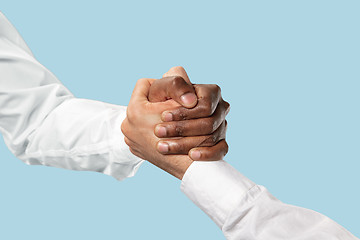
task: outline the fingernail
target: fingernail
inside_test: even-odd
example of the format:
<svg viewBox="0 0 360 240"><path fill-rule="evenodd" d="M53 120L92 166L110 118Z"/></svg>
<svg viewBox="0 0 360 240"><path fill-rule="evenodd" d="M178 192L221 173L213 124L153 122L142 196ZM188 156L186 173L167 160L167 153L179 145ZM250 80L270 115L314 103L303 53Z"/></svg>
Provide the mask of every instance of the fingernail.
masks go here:
<svg viewBox="0 0 360 240"><path fill-rule="evenodd" d="M183 95L180 98L183 103L187 106L192 106L196 103L197 99L196 95L193 93L187 93Z"/></svg>
<svg viewBox="0 0 360 240"><path fill-rule="evenodd" d="M169 145L165 142L160 142L157 144L158 150L160 153L167 153L169 150Z"/></svg>
<svg viewBox="0 0 360 240"><path fill-rule="evenodd" d="M163 121L170 122L168 121L173 121L173 114L169 112L164 112L162 115Z"/></svg>
<svg viewBox="0 0 360 240"><path fill-rule="evenodd" d="M156 126L155 132L156 130L156 135L159 137L166 137L167 133L165 132L167 132L165 127L161 126Z"/></svg>
<svg viewBox="0 0 360 240"><path fill-rule="evenodd" d="M193 151L190 153L192 159L195 160L199 160L201 156L201 152L197 150Z"/></svg>

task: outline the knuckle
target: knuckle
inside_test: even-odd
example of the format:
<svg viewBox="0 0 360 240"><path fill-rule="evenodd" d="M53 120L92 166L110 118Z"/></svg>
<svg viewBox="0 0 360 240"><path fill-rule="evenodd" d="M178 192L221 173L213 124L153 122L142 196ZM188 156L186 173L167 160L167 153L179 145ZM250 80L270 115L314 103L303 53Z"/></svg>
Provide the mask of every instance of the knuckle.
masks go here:
<svg viewBox="0 0 360 240"><path fill-rule="evenodd" d="M186 110L184 109L179 109L178 114L179 119L182 120L187 120L188 118L188 114Z"/></svg>
<svg viewBox="0 0 360 240"><path fill-rule="evenodd" d="M229 147L226 141L224 139L224 155L226 155L228 153Z"/></svg>
<svg viewBox="0 0 360 240"><path fill-rule="evenodd" d="M221 89L220 86L219 86L216 84L210 84L211 91L217 93L217 94L221 93Z"/></svg>
<svg viewBox="0 0 360 240"><path fill-rule="evenodd" d="M185 123L180 121L176 121L165 125L165 126L167 130L167 137L172 137L183 136L185 132Z"/></svg>
<svg viewBox="0 0 360 240"><path fill-rule="evenodd" d="M211 127L210 127L212 132L216 131L217 127L218 127L217 122L215 118L211 118L210 125L211 123Z"/></svg>
<svg viewBox="0 0 360 240"><path fill-rule="evenodd" d="M180 123L178 123L177 125L176 123L175 130L175 135L178 136L183 136L184 132L184 124Z"/></svg>
<svg viewBox="0 0 360 240"><path fill-rule="evenodd" d="M221 87L219 85L215 85L215 91L219 94L221 94Z"/></svg>
<svg viewBox="0 0 360 240"><path fill-rule="evenodd" d="M227 120L224 121L222 132L223 131L225 135L226 133L228 126Z"/></svg>
<svg viewBox="0 0 360 240"><path fill-rule="evenodd" d="M207 119L204 123L205 123L204 126L204 131L210 134L211 133L212 133L216 130L215 127L215 122L213 118L211 118Z"/></svg>
<svg viewBox="0 0 360 240"><path fill-rule="evenodd" d="M136 106L138 107L131 105L129 105L127 109L127 118L129 122L133 122L135 121L140 117L141 119L142 114L142 110L140 106Z"/></svg>
<svg viewBox="0 0 360 240"><path fill-rule="evenodd" d="M208 135L201 145L204 146L213 146L217 143L218 139L218 137L214 134L210 134L212 135Z"/></svg>
<svg viewBox="0 0 360 240"><path fill-rule="evenodd" d="M221 123L220 127L216 130L216 132L218 136L218 142L225 139L226 135L227 128L226 119L225 121Z"/></svg>
<svg viewBox="0 0 360 240"><path fill-rule="evenodd" d="M225 107L225 112L228 113L230 109L230 103L226 101L223 101L224 109Z"/></svg>
<svg viewBox="0 0 360 240"><path fill-rule="evenodd" d="M173 87L176 89L177 88L184 84L185 80L180 76L171 76L173 77L169 77L171 78L172 86Z"/></svg>
<svg viewBox="0 0 360 240"><path fill-rule="evenodd" d="M210 143L215 144L218 142L218 136L216 134L212 134L212 136L211 134L209 138L210 142Z"/></svg>
<svg viewBox="0 0 360 240"><path fill-rule="evenodd" d="M172 111L173 117L174 115L174 120L178 121L181 120L185 120L189 119L189 114L187 109L182 107L181 107L179 108L178 108Z"/></svg>
<svg viewBox="0 0 360 240"><path fill-rule="evenodd" d="M187 114L183 112L180 112L179 117L181 120L185 120L188 119Z"/></svg>
<svg viewBox="0 0 360 240"><path fill-rule="evenodd" d="M176 146L175 149L176 153L184 153L185 151L185 144L187 143L183 142L178 142L174 145Z"/></svg>
<svg viewBox="0 0 360 240"><path fill-rule="evenodd" d="M212 103L211 101L203 100L201 104L199 106L200 109L199 109L201 113L205 116L211 116L212 114Z"/></svg>

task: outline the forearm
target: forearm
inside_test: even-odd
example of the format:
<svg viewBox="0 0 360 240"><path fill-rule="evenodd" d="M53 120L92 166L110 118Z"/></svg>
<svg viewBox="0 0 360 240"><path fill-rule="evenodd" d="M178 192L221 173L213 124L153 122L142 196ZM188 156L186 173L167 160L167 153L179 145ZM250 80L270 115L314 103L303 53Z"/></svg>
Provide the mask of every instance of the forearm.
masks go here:
<svg viewBox="0 0 360 240"><path fill-rule="evenodd" d="M27 139L29 143L19 158L28 164L38 164L74 170L91 171L99 172L110 175L119 180L133 176L143 161L132 154L124 141L120 128L121 123L126 116L126 107L119 106L91 100L83 99L73 98L64 102L52 111Z"/></svg>
<svg viewBox="0 0 360 240"><path fill-rule="evenodd" d="M217 161L194 161L184 174L181 185L181 190L221 228L222 228L231 212L236 208L241 200L255 184L240 173L226 162L222 160Z"/></svg>
<svg viewBox="0 0 360 240"><path fill-rule="evenodd" d="M124 142L120 127L126 113L125 107L89 100L75 98L67 88L46 68L35 59L25 43L15 29L0 12L0 131L3 135L6 143L13 154L28 164L39 164L76 170L82 170L102 172L120 179L133 175L143 160L132 155Z"/></svg>
<svg viewBox="0 0 360 240"><path fill-rule="evenodd" d="M194 162L185 174L181 186L182 191L198 206L214 220L214 221L222 230L227 239L271 240L280 239L285 239L289 240L296 239L323 240L336 239L357 239L341 226L325 216L311 210L285 204L273 197L264 187L256 185L224 161L216 162Z"/></svg>

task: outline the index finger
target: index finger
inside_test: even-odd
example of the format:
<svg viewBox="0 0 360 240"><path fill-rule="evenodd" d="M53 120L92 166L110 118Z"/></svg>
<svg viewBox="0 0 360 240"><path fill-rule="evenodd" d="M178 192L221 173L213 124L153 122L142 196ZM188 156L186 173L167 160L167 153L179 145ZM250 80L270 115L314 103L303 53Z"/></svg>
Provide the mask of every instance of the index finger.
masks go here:
<svg viewBox="0 0 360 240"><path fill-rule="evenodd" d="M183 106L187 108L193 108L197 103L197 97L195 93L195 90L192 85L188 83L180 76L171 76L169 77L165 77L161 79L157 80L151 85L148 98L150 102L162 102L167 100L172 99L177 102Z"/></svg>

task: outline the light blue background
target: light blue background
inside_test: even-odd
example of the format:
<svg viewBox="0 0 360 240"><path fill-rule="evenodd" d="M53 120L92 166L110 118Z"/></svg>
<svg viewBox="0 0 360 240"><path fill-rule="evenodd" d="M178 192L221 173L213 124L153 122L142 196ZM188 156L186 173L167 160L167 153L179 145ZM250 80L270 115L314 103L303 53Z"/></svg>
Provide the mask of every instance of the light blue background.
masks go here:
<svg viewBox="0 0 360 240"><path fill-rule="evenodd" d="M359 186L360 150L360 112L360 46L360 6L359 1L224 1L220 3L206 1L95 1L9 1L1 1L1 9L23 36L39 61L51 70L76 96L127 105L136 80L142 77L158 78L173 65L183 65L194 83L216 83L221 86L224 98L231 103L228 134L230 149L227 160L240 171L257 183L264 185L277 197L284 202L316 210L332 218L355 234L360 237L360 191ZM134 178L119 182L107 176L95 173L77 172L40 166L27 166L10 154L1 139L0 148L1 167L0 182L0 239L185 239L224 239L221 232L211 220L191 203L179 190L180 182L149 164L144 164Z"/></svg>

